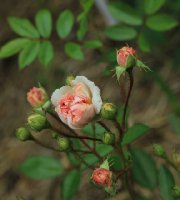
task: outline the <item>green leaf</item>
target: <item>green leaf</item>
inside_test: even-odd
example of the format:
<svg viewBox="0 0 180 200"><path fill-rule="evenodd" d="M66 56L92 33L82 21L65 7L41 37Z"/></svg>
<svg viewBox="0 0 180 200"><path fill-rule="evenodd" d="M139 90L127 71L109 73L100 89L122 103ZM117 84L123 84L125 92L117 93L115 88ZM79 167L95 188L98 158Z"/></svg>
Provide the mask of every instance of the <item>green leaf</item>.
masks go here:
<svg viewBox="0 0 180 200"><path fill-rule="evenodd" d="M8 22L10 26L13 30L15 32L19 35L24 37L33 38L39 38L39 34L38 32L31 22L27 19L15 17L9 17L8 20Z"/></svg>
<svg viewBox="0 0 180 200"><path fill-rule="evenodd" d="M110 12L115 19L120 20L120 22L122 22L126 23L130 25L140 25L142 24L142 20L140 15L135 11L137 10L135 10L127 4L119 2L117 3L110 3L108 6L108 8Z"/></svg>
<svg viewBox="0 0 180 200"><path fill-rule="evenodd" d="M151 50L150 43L147 38L145 34L144 33L140 33L138 40L138 45L140 49L144 52L150 52Z"/></svg>
<svg viewBox="0 0 180 200"><path fill-rule="evenodd" d="M0 48L0 58L4 58L9 57L17 53L24 47L25 47L30 40L23 38L18 38L10 41Z"/></svg>
<svg viewBox="0 0 180 200"><path fill-rule="evenodd" d="M38 56L41 63L46 67L47 67L53 58L54 54L53 46L52 46L51 42L47 41L43 41L40 45L39 55Z"/></svg>
<svg viewBox="0 0 180 200"><path fill-rule="evenodd" d="M166 1L167 0L144 0L144 9L146 14L151 15L149 14L154 14L156 12L163 6Z"/></svg>
<svg viewBox="0 0 180 200"><path fill-rule="evenodd" d="M61 197L62 195L62 200L69 200L75 195L78 190L80 184L81 176L81 172L76 170L72 170L74 171L70 171L66 176L63 182L62 186L61 190L62 188L62 192L61 195L62 193Z"/></svg>
<svg viewBox="0 0 180 200"><path fill-rule="evenodd" d="M134 125L128 129L127 133L124 135L121 145L124 146L133 142L145 134L150 131L150 128L147 126L143 124L136 124Z"/></svg>
<svg viewBox="0 0 180 200"><path fill-rule="evenodd" d="M130 40L136 37L137 33L135 29L132 28L127 26L122 26L122 25L120 26L113 26L106 28L105 33L105 35L109 38L113 40L118 41Z"/></svg>
<svg viewBox="0 0 180 200"><path fill-rule="evenodd" d="M126 72L126 68L121 66L117 66L116 69L116 73L117 79L119 82L120 77Z"/></svg>
<svg viewBox="0 0 180 200"><path fill-rule="evenodd" d="M170 16L171 15L163 14L156 14L158 15L154 15L147 18L146 25L151 29L157 31L167 31L171 29L172 29L178 25L178 24L177 20Z"/></svg>
<svg viewBox="0 0 180 200"><path fill-rule="evenodd" d="M134 179L135 179L137 183L146 188L151 189L155 189L157 186L157 171L155 162L151 157L151 156L142 150L138 149L133 149L131 152L133 160L133 165L132 163L133 169L133 173Z"/></svg>
<svg viewBox="0 0 180 200"><path fill-rule="evenodd" d="M43 10L38 11L35 17L36 26L37 26L39 32L42 37L46 38L50 37L52 29L52 19L50 11L46 9L41 9Z"/></svg>
<svg viewBox="0 0 180 200"><path fill-rule="evenodd" d="M77 32L77 36L78 40L82 40L86 33L88 29L88 19L86 14L84 15L83 16L79 21L79 27Z"/></svg>
<svg viewBox="0 0 180 200"><path fill-rule="evenodd" d="M30 41L32 42L29 42L21 52L19 56L19 68L21 69L25 68L25 67L33 62L37 56L39 52L40 43L35 41Z"/></svg>
<svg viewBox="0 0 180 200"><path fill-rule="evenodd" d="M110 162L110 167L112 164L112 168L117 171L122 169L123 168L123 164L121 163L123 163L120 156L118 155L120 154L112 154L109 160Z"/></svg>
<svg viewBox="0 0 180 200"><path fill-rule="evenodd" d="M175 184L175 182L173 176L170 171L166 167L162 165L159 170L158 179L160 192L163 199L164 200L172 200L176 199L172 196L172 190Z"/></svg>
<svg viewBox="0 0 180 200"><path fill-rule="evenodd" d="M72 29L74 21L74 17L72 12L70 10L66 10L64 11L59 15L56 25L57 32L60 38L64 38L68 36Z"/></svg>
<svg viewBox="0 0 180 200"><path fill-rule="evenodd" d="M168 116L168 118L170 123L176 134L180 136L180 120L176 114L172 113Z"/></svg>
<svg viewBox="0 0 180 200"><path fill-rule="evenodd" d="M65 45L65 51L67 55L74 59L78 60L82 60L84 59L84 55L81 49L80 45L77 44L72 42L67 42Z"/></svg>
<svg viewBox="0 0 180 200"><path fill-rule="evenodd" d="M102 42L98 40L90 40L85 42L84 43L84 47L92 49L97 48L103 47L102 46Z"/></svg>
<svg viewBox="0 0 180 200"><path fill-rule="evenodd" d="M102 126L97 123L95 123L95 132L97 136L101 137L104 132L106 131ZM88 124L82 129L84 133L90 136L93 136L93 131L92 124L88 123L90 124Z"/></svg>
<svg viewBox="0 0 180 200"><path fill-rule="evenodd" d="M63 167L60 162L60 161L52 157L48 156L33 156L28 158L18 167L18 171L19 171L28 177L38 180L41 179L46 179L53 178L60 175L63 171Z"/></svg>

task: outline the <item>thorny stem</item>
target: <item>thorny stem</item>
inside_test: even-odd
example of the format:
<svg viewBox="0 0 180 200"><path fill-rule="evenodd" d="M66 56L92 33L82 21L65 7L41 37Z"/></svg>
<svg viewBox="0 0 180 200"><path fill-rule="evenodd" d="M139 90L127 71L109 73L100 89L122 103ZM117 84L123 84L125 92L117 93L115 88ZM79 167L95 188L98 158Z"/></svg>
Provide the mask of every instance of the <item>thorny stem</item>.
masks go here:
<svg viewBox="0 0 180 200"><path fill-rule="evenodd" d="M132 70L131 68L128 72L130 80L130 85L126 100L123 112L122 123L123 133L125 131L126 127L126 117L128 105L132 89L134 81Z"/></svg>

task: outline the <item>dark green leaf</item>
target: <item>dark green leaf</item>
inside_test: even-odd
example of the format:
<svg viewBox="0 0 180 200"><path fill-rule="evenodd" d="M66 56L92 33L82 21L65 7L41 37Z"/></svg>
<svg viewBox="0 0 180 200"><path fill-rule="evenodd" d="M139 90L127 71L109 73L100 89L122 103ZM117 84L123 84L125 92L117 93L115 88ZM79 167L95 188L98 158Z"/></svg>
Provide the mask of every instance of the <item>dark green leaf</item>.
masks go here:
<svg viewBox="0 0 180 200"><path fill-rule="evenodd" d="M159 170L159 172L158 179L160 192L163 199L164 200L172 200L176 199L172 196L172 190L175 184L173 176L169 170L165 166L161 166Z"/></svg>
<svg viewBox="0 0 180 200"><path fill-rule="evenodd" d="M37 56L39 52L40 43L35 41L30 41L32 42L29 42L26 46L21 52L19 56L19 68L21 69L25 68L25 67L33 62Z"/></svg>
<svg viewBox="0 0 180 200"><path fill-rule="evenodd" d="M39 32L42 37L46 38L50 37L50 36L52 29L52 19L50 11L46 9L43 9L39 11L38 12L35 17L36 26L37 26Z"/></svg>
<svg viewBox="0 0 180 200"><path fill-rule="evenodd" d="M159 10L164 4L166 1L167 0L144 0L144 7L146 14L153 14Z"/></svg>
<svg viewBox="0 0 180 200"><path fill-rule="evenodd" d="M95 125L95 132L97 136L102 136L105 131L106 131L102 126L97 123ZM88 123L90 124L87 125L82 129L84 133L89 135L92 136L93 136L93 131L92 124Z"/></svg>
<svg viewBox="0 0 180 200"><path fill-rule="evenodd" d="M157 171L155 162L151 157L151 156L142 150L138 149L134 149L131 151L133 162L133 174L134 178L137 182L137 183L146 188L153 189L155 189L157 186Z"/></svg>
<svg viewBox="0 0 180 200"><path fill-rule="evenodd" d="M80 20L79 21L79 27L77 32L77 36L78 40L82 40L86 33L88 29L88 20L87 15L84 15L82 19Z"/></svg>
<svg viewBox="0 0 180 200"><path fill-rule="evenodd" d="M65 44L65 51L67 55L74 59L78 60L82 60L84 59L84 55L81 49L80 45L77 44L72 42L69 42Z"/></svg>
<svg viewBox="0 0 180 200"><path fill-rule="evenodd" d="M108 7L108 8L112 15L115 19L120 20L120 22L122 22L126 23L130 25L140 25L142 24L142 20L140 15L135 11L137 10L135 10L128 5L124 3L119 2L117 3L110 3Z"/></svg>
<svg viewBox="0 0 180 200"><path fill-rule="evenodd" d="M30 40L23 38L18 38L10 41L0 48L0 58L4 58L9 57L17 53L24 47L25 47Z"/></svg>
<svg viewBox="0 0 180 200"><path fill-rule="evenodd" d="M69 200L75 195L78 190L80 183L81 178L81 174L80 171L74 170L72 171L70 171L66 176L63 182L62 187L62 200Z"/></svg>
<svg viewBox="0 0 180 200"><path fill-rule="evenodd" d="M94 49L94 48L98 48L102 47L102 42L98 40L90 40L85 42L84 43L84 47Z"/></svg>
<svg viewBox="0 0 180 200"><path fill-rule="evenodd" d="M110 162L110 167L111 165L113 169L116 170L121 170L123 167L122 161L119 155L120 154L112 154L109 160Z"/></svg>
<svg viewBox="0 0 180 200"><path fill-rule="evenodd" d="M121 145L124 146L131 143L136 140L140 137L144 135L145 134L150 131L150 128L147 126L143 124L135 124L134 126L130 127L125 135L124 135Z"/></svg>
<svg viewBox="0 0 180 200"><path fill-rule="evenodd" d="M178 24L177 20L170 16L171 15L163 14L157 14L159 15L154 15L149 17L148 19L147 17L146 25L151 29L157 31L167 31L171 29L172 29L178 25Z"/></svg>
<svg viewBox="0 0 180 200"><path fill-rule="evenodd" d="M170 123L176 134L180 136L180 120L176 114L172 113L173 114L170 114L168 118Z"/></svg>
<svg viewBox="0 0 180 200"><path fill-rule="evenodd" d="M9 17L8 20L8 22L10 26L13 30L15 32L19 35L24 37L33 38L39 38L39 34L38 32L31 22L27 19L15 17Z"/></svg>
<svg viewBox="0 0 180 200"><path fill-rule="evenodd" d="M63 167L59 161L52 157L46 156L32 156L27 159L19 166L18 170L25 175L33 179L44 179L53 178L60 175L63 171Z"/></svg>
<svg viewBox="0 0 180 200"><path fill-rule="evenodd" d="M130 27L126 26L112 26L107 28L106 27L105 34L108 38L109 38L113 40L118 41L130 40L136 37L137 33L136 30Z"/></svg>
<svg viewBox="0 0 180 200"><path fill-rule="evenodd" d="M57 32L59 36L59 37L64 38L68 36L72 29L74 21L74 17L72 12L70 10L66 10L64 11L59 15L56 25Z"/></svg>
<svg viewBox="0 0 180 200"><path fill-rule="evenodd" d="M53 58L54 54L53 46L52 46L51 42L47 41L43 41L40 45L39 56L38 54L40 62L46 67L47 67Z"/></svg>
<svg viewBox="0 0 180 200"><path fill-rule="evenodd" d="M150 43L147 38L145 34L143 33L142 32L139 36L138 41L138 45L141 50L145 52L150 52L151 50Z"/></svg>
<svg viewBox="0 0 180 200"><path fill-rule="evenodd" d="M150 199L145 197L139 196L137 196L135 200L150 200Z"/></svg>

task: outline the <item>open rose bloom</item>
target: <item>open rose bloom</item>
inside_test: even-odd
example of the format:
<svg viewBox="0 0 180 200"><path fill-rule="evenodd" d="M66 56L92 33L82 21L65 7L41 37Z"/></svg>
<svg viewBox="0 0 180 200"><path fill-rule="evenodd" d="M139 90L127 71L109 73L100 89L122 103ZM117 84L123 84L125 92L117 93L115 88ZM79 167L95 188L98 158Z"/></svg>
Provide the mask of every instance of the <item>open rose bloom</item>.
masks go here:
<svg viewBox="0 0 180 200"><path fill-rule="evenodd" d="M112 172L106 169L102 168L98 168L94 170L92 175L92 179L95 184L97 185L106 186L110 187L112 184L111 178L112 176Z"/></svg>
<svg viewBox="0 0 180 200"><path fill-rule="evenodd" d="M100 94L100 90L94 83L83 76L78 76L73 80L71 81L71 85L69 86L64 86L59 89L56 89L54 93L52 94L51 99L52 103L54 106L57 113L62 121L63 122L73 129L76 129L81 128L91 121L95 115L99 113L102 105L102 102Z"/></svg>
<svg viewBox="0 0 180 200"><path fill-rule="evenodd" d="M129 47L124 47L120 49L117 51L117 63L120 65L125 66L126 64L127 59L130 53L133 57L134 56L136 55L136 52L133 48Z"/></svg>
<svg viewBox="0 0 180 200"><path fill-rule="evenodd" d="M48 96L45 90L42 88L33 87L27 94L27 100L30 104L33 107L37 107L42 105L47 101L48 97Z"/></svg>

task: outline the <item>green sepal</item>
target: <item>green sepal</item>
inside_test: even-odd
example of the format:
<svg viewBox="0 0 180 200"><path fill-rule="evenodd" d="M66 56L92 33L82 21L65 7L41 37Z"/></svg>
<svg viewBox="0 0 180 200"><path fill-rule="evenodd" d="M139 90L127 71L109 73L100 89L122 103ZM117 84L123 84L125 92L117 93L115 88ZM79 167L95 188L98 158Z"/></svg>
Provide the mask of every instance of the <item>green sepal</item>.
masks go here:
<svg viewBox="0 0 180 200"><path fill-rule="evenodd" d="M109 163L107 158L105 161L104 159L104 162L100 165L100 169L101 168L109 170Z"/></svg>
<svg viewBox="0 0 180 200"><path fill-rule="evenodd" d="M125 75L126 69L127 68L120 66L116 66L116 74L118 82L120 78L124 73Z"/></svg>
<svg viewBox="0 0 180 200"><path fill-rule="evenodd" d="M135 66L136 64L136 59L133 55L129 54L126 61L126 68L131 68Z"/></svg>
<svg viewBox="0 0 180 200"><path fill-rule="evenodd" d="M115 196L117 192L115 184L111 184L113 185L110 187L106 187L104 188L106 192L111 196L109 197L114 197Z"/></svg>
<svg viewBox="0 0 180 200"><path fill-rule="evenodd" d="M145 70L146 71L152 71L150 68L141 61L137 59L136 63L136 67L138 67Z"/></svg>

